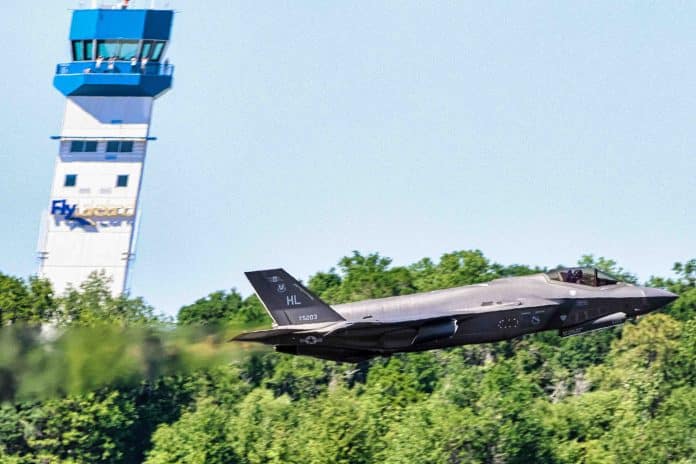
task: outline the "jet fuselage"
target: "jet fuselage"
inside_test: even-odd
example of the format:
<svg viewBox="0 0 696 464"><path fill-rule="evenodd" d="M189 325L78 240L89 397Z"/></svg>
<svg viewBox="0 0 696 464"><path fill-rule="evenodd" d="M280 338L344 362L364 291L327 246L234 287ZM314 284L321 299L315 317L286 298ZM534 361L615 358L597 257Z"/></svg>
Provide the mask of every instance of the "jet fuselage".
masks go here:
<svg viewBox="0 0 696 464"><path fill-rule="evenodd" d="M335 320L311 323L279 325L274 330L242 335L237 339L272 344L281 352L344 361L357 361L376 356L386 356L399 352L414 352L461 345L512 339L526 334L557 329L561 335L567 336L611 327L660 308L674 300L676 296L666 291L609 280L604 281L594 269L594 281L588 276L590 271L585 271L586 284L573 281L572 269L567 281L565 272L506 278L485 283L424 293L364 301L330 307L336 314ZM324 304L303 287L294 284L301 297L292 294L294 304L286 308L268 308L274 319L278 319L277 311L284 311L288 319L303 320L332 319L330 315L313 314L312 304ZM256 282L255 287L264 304L264 291ZM303 298L310 298L304 307L301 302ZM275 279L278 271L261 271L271 273Z"/></svg>

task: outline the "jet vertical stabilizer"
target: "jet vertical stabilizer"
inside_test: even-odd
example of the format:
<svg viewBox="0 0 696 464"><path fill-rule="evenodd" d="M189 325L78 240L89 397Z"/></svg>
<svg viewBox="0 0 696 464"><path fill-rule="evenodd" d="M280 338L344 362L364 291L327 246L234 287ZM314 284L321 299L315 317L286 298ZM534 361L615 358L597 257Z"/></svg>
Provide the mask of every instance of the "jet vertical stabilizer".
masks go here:
<svg viewBox="0 0 696 464"><path fill-rule="evenodd" d="M274 321L276 325L281 326L319 323L336 322L344 321L344 318L335 311L328 305L314 295L294 278L282 269L247 272L247 278L255 289L256 293Z"/></svg>

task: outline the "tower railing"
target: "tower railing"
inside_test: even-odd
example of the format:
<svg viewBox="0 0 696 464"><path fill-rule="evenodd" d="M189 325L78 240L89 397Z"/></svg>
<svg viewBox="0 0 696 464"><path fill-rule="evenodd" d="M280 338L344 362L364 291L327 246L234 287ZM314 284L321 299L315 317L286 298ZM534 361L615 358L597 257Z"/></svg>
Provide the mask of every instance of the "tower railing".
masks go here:
<svg viewBox="0 0 696 464"><path fill-rule="evenodd" d="M83 74L137 74L149 76L172 76L174 72L174 65L166 63L147 63L127 61L117 61L104 60L100 61L86 61L63 63L57 65L56 70L56 75Z"/></svg>
<svg viewBox="0 0 696 464"><path fill-rule="evenodd" d="M119 9L124 7L124 6L130 9L172 9L172 0L130 0L127 4L122 0L79 0L79 9Z"/></svg>

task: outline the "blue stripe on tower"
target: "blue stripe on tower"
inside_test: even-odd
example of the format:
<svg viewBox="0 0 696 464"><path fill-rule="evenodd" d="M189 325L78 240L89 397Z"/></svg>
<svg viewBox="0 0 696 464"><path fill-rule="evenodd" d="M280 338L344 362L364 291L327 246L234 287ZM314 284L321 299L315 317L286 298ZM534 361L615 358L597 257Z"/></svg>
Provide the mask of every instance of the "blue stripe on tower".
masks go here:
<svg viewBox="0 0 696 464"><path fill-rule="evenodd" d="M170 40L173 17L173 11L167 10L76 10L73 15L70 36L70 40L101 39L133 39Z"/></svg>

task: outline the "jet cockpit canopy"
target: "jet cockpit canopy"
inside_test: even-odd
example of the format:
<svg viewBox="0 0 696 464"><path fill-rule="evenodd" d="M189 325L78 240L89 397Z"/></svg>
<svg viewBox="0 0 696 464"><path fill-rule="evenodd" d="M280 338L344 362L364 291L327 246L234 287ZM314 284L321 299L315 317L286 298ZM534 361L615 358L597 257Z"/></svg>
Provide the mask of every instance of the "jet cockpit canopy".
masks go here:
<svg viewBox="0 0 696 464"><path fill-rule="evenodd" d="M600 287L619 284L618 279L596 268L562 268L548 272L547 275L551 280L595 287Z"/></svg>

